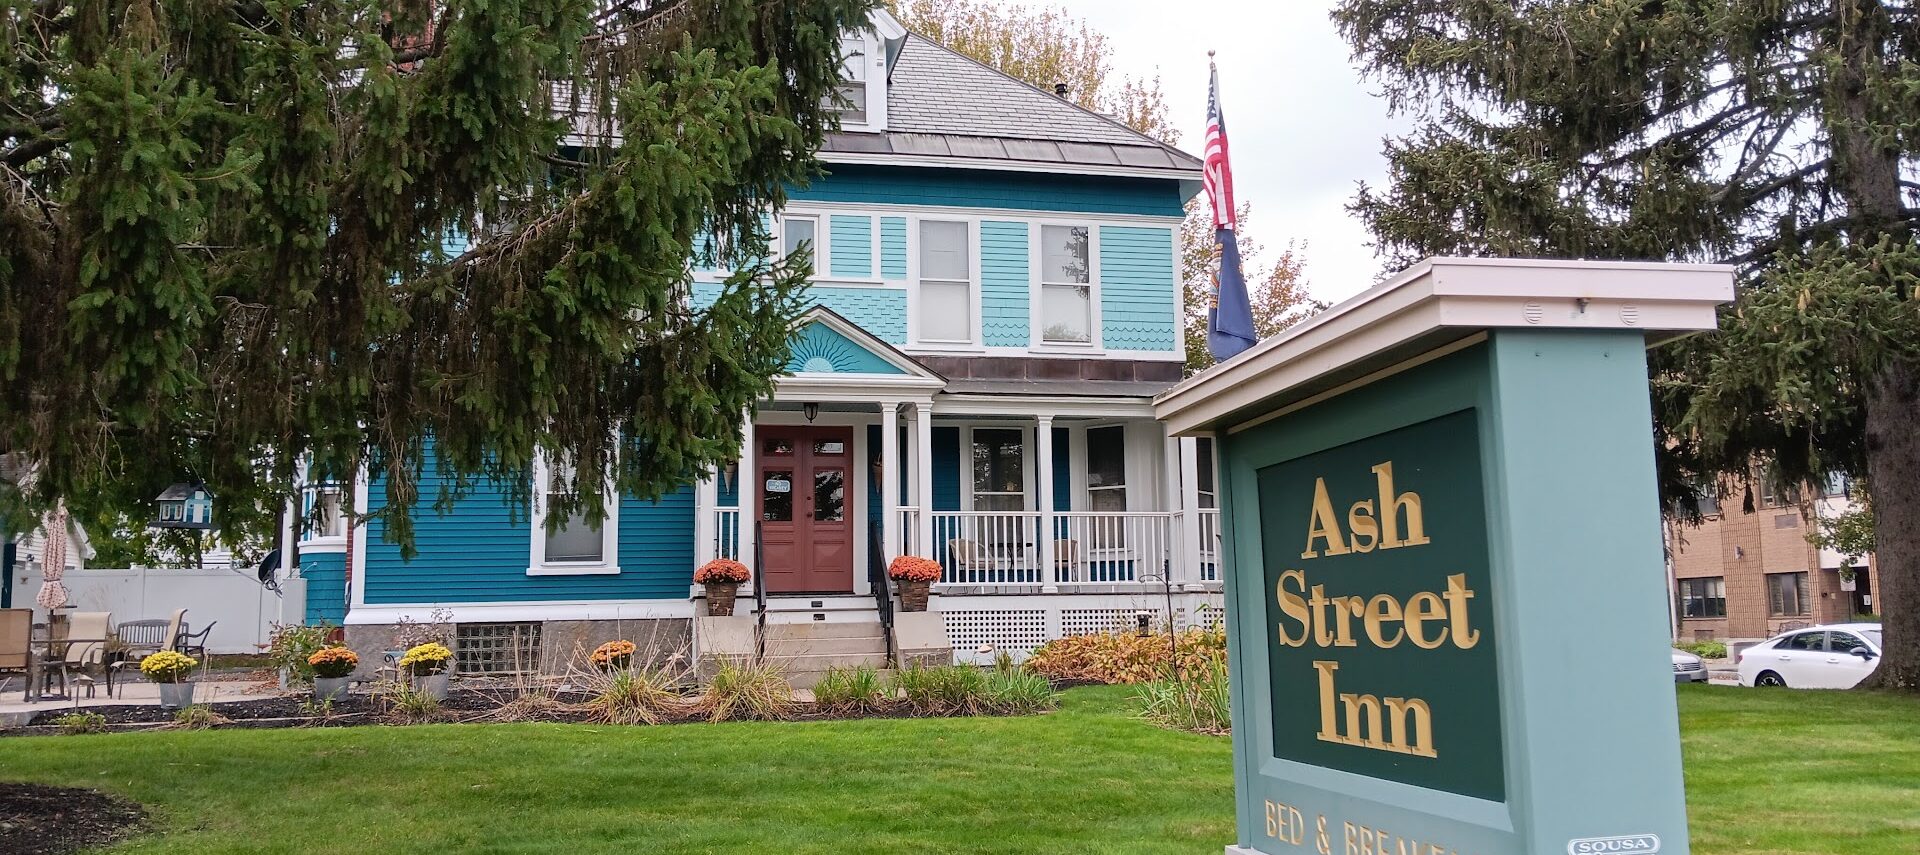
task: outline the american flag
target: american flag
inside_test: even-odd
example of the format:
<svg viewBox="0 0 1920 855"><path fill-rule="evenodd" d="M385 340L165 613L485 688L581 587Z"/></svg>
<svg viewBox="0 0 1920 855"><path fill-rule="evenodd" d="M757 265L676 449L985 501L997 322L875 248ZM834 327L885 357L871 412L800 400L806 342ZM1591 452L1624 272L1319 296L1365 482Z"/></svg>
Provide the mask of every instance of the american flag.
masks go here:
<svg viewBox="0 0 1920 855"><path fill-rule="evenodd" d="M1203 154L1204 160L1204 188L1210 199L1216 229L1235 229L1237 225L1230 167L1228 139L1220 102L1217 69L1211 75Z"/></svg>

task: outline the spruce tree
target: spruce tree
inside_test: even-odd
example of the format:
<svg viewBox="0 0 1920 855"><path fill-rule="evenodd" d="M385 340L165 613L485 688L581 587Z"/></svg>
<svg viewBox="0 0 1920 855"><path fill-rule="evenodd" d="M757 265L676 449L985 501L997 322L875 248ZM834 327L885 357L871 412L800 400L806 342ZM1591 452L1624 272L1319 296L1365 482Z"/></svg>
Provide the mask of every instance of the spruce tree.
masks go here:
<svg viewBox="0 0 1920 855"><path fill-rule="evenodd" d="M598 518L610 493L657 497L738 454L741 419L785 365L806 259L770 262L761 218L813 174L840 72L840 33L866 24L864 0L0 0L0 451L15 477L0 486L0 507L15 522L62 499L84 517L151 519L151 499L169 482L201 478L217 493L223 530L266 531L303 458L320 478L347 479L363 467L383 480L389 536L411 546L408 514L429 465L453 485L432 497L446 501L479 477L497 478L525 499L531 461L545 454L573 485L555 498L556 519L579 507ZM734 270L709 309L688 306L689 272L696 256Z"/></svg>
<svg viewBox="0 0 1920 855"><path fill-rule="evenodd" d="M1867 478L1876 522L1876 582L1887 650L1875 679L1887 686L1920 691L1920 398L1920 242L1920 7L1890 0L1537 0L1342 0L1333 15L1344 36L1396 106L1421 118L1413 135L1388 141L1389 186L1363 189L1354 205L1389 256L1404 262L1428 254L1521 255L1732 262L1740 267L1740 293L1715 335L1694 337L1651 354L1663 491L1676 502L1701 484L1725 484L1762 461L1782 484L1822 483L1832 471Z"/></svg>

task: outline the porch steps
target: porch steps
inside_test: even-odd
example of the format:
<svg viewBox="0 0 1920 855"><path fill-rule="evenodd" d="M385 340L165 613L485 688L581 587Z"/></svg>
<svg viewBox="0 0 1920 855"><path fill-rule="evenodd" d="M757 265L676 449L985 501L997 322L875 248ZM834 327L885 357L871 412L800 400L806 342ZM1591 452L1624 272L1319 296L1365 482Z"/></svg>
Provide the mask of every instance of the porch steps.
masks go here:
<svg viewBox="0 0 1920 855"><path fill-rule="evenodd" d="M831 669L866 667L885 670L889 665L886 655L886 641L881 623L874 621L856 621L793 623L769 623L766 628L765 658L783 670L787 679L795 688L810 689Z"/></svg>

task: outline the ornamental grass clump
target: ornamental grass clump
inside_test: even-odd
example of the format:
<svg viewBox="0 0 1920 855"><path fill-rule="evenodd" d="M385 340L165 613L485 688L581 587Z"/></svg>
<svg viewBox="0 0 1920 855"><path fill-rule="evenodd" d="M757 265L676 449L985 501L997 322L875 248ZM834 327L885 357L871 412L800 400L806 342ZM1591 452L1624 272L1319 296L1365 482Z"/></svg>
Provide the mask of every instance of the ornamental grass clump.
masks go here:
<svg viewBox="0 0 1920 855"><path fill-rule="evenodd" d="M317 651L308 657L308 663L315 677L326 679L337 679L349 676L355 669L359 662L357 654L350 649L342 646L331 646Z"/></svg>
<svg viewBox="0 0 1920 855"><path fill-rule="evenodd" d="M603 723L625 725L657 724L686 717L693 712L696 703L681 692L682 679L676 668L643 665L639 667L593 672L575 683L591 697L583 706L590 719Z"/></svg>
<svg viewBox="0 0 1920 855"><path fill-rule="evenodd" d="M720 663L698 703L698 708L710 721L745 720L779 720L790 718L797 710L792 688L778 667L766 662L728 658Z"/></svg>
<svg viewBox="0 0 1920 855"><path fill-rule="evenodd" d="M194 658L175 651L160 651L149 655L142 659L139 666L142 674L152 682L162 684L172 684L185 682L199 663Z"/></svg>
<svg viewBox="0 0 1920 855"><path fill-rule="evenodd" d="M216 726L233 723L230 719L212 710L209 706L197 704L182 708L176 713L172 726L177 729L196 730L210 729Z"/></svg>
<svg viewBox="0 0 1920 855"><path fill-rule="evenodd" d="M53 719L53 724L60 735L80 735L102 733L107 730L108 720L103 714L89 712L73 712L58 716Z"/></svg>
<svg viewBox="0 0 1920 855"><path fill-rule="evenodd" d="M901 696L908 708L918 715L933 716L974 715L988 710L992 707L987 693L988 679L986 671L970 666L947 666L925 667L917 665L895 672L892 682L893 692Z"/></svg>
<svg viewBox="0 0 1920 855"><path fill-rule="evenodd" d="M399 683L394 686L386 701L386 721L396 724L421 724L437 721L445 717L441 702L429 692L417 690L404 683Z"/></svg>
<svg viewBox="0 0 1920 855"><path fill-rule="evenodd" d="M1004 715L1030 715L1052 710L1059 705L1059 695L1048 680L1041 675L1016 669L996 669L987 673L984 689L986 702L994 713Z"/></svg>
<svg viewBox="0 0 1920 855"><path fill-rule="evenodd" d="M866 714L884 710L892 699L892 694L878 671L869 665L853 668L830 667L813 689L816 704L820 709L837 714Z"/></svg>
<svg viewBox="0 0 1920 855"><path fill-rule="evenodd" d="M1142 706L1142 716L1160 727L1223 736L1231 731L1230 695L1226 662L1222 659L1211 662L1204 671L1165 676L1159 680L1140 684L1136 699Z"/></svg>

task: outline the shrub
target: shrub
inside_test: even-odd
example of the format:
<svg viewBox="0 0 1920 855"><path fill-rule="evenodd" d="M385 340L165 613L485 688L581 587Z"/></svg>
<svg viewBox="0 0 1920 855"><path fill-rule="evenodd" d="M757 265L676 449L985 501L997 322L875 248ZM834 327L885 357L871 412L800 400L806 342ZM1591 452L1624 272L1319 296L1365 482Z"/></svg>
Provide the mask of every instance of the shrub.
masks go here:
<svg viewBox="0 0 1920 855"><path fill-rule="evenodd" d="M397 724L421 724L439 720L443 715L440 702L427 692L414 690L403 682L395 685L387 701L387 720Z"/></svg>
<svg viewBox="0 0 1920 855"><path fill-rule="evenodd" d="M830 668L814 688L814 695L819 708L839 713L866 713L883 709L892 698L879 672L867 665L856 668Z"/></svg>
<svg viewBox="0 0 1920 855"><path fill-rule="evenodd" d="M199 663L194 658L175 651L166 650L154 653L143 658L140 664L140 670L145 677L154 683L183 683Z"/></svg>
<svg viewBox="0 0 1920 855"><path fill-rule="evenodd" d="M87 712L73 712L58 716L52 721L59 733L65 735L80 735L106 732L108 720L102 714Z"/></svg>
<svg viewBox="0 0 1920 855"><path fill-rule="evenodd" d="M415 676L425 676L439 673L445 670L453 656L452 651L442 643L430 642L407 649L399 664L406 673Z"/></svg>
<svg viewBox="0 0 1920 855"><path fill-rule="evenodd" d="M712 722L741 719L754 720L776 720L791 717L796 705L792 697L792 689L777 667L765 662L752 662L730 659L720 663L698 705Z"/></svg>
<svg viewBox="0 0 1920 855"><path fill-rule="evenodd" d="M181 729L200 730L209 729L217 725L230 724L231 720L205 705L196 704L185 707L176 712L174 726Z"/></svg>
<svg viewBox="0 0 1920 855"><path fill-rule="evenodd" d="M409 616L402 616L395 625L394 646L400 649L407 650L428 644L446 645L452 641L454 636L453 611L445 608L437 608L430 611L428 621L416 622Z"/></svg>
<svg viewBox="0 0 1920 855"><path fill-rule="evenodd" d="M314 653L327 646L327 640L335 628L326 625L310 626L295 624L275 624L271 632L268 653L268 661L271 666L286 673L290 682L296 685L310 683L315 675L309 661Z"/></svg>
<svg viewBox="0 0 1920 855"><path fill-rule="evenodd" d="M985 689L986 699L993 712L1005 715L1020 715L1040 713L1058 707L1059 696L1047 679L1039 674L1012 669L996 669L987 675Z"/></svg>
<svg viewBox="0 0 1920 855"><path fill-rule="evenodd" d="M1674 645L1677 649L1685 650L1707 659L1726 659L1729 654L1728 647L1724 642L1712 640L1698 640Z"/></svg>
<svg viewBox="0 0 1920 855"><path fill-rule="evenodd" d="M746 582L751 577L748 568L740 562L731 559L719 558L708 561L696 570L694 580L696 584L738 584Z"/></svg>
<svg viewBox="0 0 1920 855"><path fill-rule="evenodd" d="M909 555L895 558L890 564L887 572L889 577L895 580L906 581L937 582L940 578L942 571L941 565L933 559Z"/></svg>
<svg viewBox="0 0 1920 855"><path fill-rule="evenodd" d="M925 667L917 665L894 673L893 688L915 713L923 715L960 715L977 714L989 707L986 671L970 666L947 666Z"/></svg>
<svg viewBox="0 0 1920 855"><path fill-rule="evenodd" d="M1037 649L1025 662L1024 668L1056 680L1095 682L1109 684L1137 684L1153 681L1168 673L1173 660L1172 649L1176 641L1180 652L1179 668L1183 673L1202 674L1216 662L1224 663L1226 657L1225 634L1218 630L1190 629L1178 633L1173 643L1167 634L1108 633L1074 636L1049 642Z"/></svg>
<svg viewBox="0 0 1920 855"><path fill-rule="evenodd" d="M1197 673L1189 672L1177 678L1171 675L1140 685L1136 699L1143 704L1143 717L1162 727L1209 734L1227 734L1231 728L1230 694L1227 668L1224 659L1217 659Z"/></svg>
<svg viewBox="0 0 1920 855"><path fill-rule="evenodd" d="M315 677L335 679L349 676L357 666L359 661L356 653L350 649L342 646L333 646L320 649L309 656L308 663Z"/></svg>

